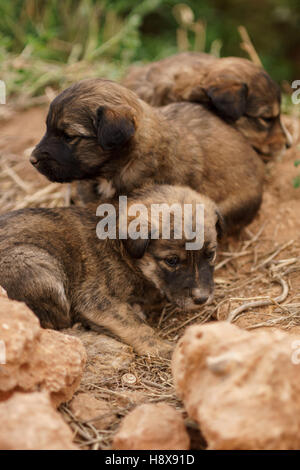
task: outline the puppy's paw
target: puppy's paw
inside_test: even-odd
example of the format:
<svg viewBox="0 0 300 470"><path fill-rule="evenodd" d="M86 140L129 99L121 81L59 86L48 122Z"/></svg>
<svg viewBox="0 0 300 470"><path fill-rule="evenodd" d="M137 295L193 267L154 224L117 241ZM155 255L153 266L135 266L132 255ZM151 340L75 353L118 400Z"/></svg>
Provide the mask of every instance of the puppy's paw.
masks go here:
<svg viewBox="0 0 300 470"><path fill-rule="evenodd" d="M139 349L138 354L146 356L155 357L160 357L164 358L171 359L172 353L174 349L174 345L166 341L158 340L154 340L146 344L142 345L141 345Z"/></svg>

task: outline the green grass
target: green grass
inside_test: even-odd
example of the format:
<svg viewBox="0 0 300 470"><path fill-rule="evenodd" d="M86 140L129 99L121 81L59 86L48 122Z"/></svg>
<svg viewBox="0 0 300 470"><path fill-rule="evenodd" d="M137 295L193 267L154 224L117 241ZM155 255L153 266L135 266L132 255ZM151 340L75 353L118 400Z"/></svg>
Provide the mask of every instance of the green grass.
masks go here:
<svg viewBox="0 0 300 470"><path fill-rule="evenodd" d="M240 38L236 28L243 23L248 30L259 55L268 72L277 80L296 78L297 64L289 55L298 43L298 24L300 16L297 0L260 0L254 9L250 2L238 2L234 0L185 0L185 4L176 0L0 0L0 55L1 67L0 78L6 82L9 99L16 99L20 96L35 97L44 93L47 87L60 89L85 76L106 76L117 80L132 62L146 62L160 59L181 50L190 49L211 52L217 55L246 55L240 48Z"/></svg>
<svg viewBox="0 0 300 470"><path fill-rule="evenodd" d="M122 10L122 0L117 2L85 0L46 1L36 0L0 2L0 46L1 78L6 82L8 97L34 97L43 94L48 86L57 89L64 88L72 82L87 77L103 76L117 80L136 56L136 52L141 44L139 29L144 16L160 6L161 0L147 0L135 2L136 6L124 17L117 12Z"/></svg>
<svg viewBox="0 0 300 470"><path fill-rule="evenodd" d="M300 175L298 175L294 180L293 182L294 188L300 188ZM294 163L295 167L296 167L300 166L300 160L296 160Z"/></svg>

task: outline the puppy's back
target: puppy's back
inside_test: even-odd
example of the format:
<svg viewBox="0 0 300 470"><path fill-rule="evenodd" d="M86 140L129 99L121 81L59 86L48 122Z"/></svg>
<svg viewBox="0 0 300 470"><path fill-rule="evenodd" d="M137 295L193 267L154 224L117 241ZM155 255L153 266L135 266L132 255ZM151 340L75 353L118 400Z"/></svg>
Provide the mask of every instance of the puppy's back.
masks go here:
<svg viewBox="0 0 300 470"><path fill-rule="evenodd" d="M178 132L182 134L182 138L178 140L184 145L180 152L183 156L182 161L182 173L186 166L184 160L185 148L189 148L189 152L194 152L196 160L200 162L202 174L201 184L195 173L191 172L189 178L189 186L206 195L219 204L229 227L235 227L238 231L241 226L250 222L259 208L261 202L264 177L264 166L261 160L242 134L212 112L203 105L185 102L166 105L160 108L162 113L177 126Z"/></svg>
<svg viewBox="0 0 300 470"><path fill-rule="evenodd" d="M0 284L7 292L9 297L16 300L23 301L35 312L40 319L42 326L50 328L61 328L71 326L71 317L69 295L70 287L74 288L78 282L84 262L85 247L87 243L87 225L92 224L93 217L85 210L66 208L59 209L28 209L12 212L0 217Z"/></svg>
<svg viewBox="0 0 300 470"><path fill-rule="evenodd" d="M165 58L159 61L142 66L134 66L129 69L128 73L123 79L122 84L136 93L141 98L153 106L163 106L173 101L171 90L176 82L178 73L184 73L193 76L197 73L201 73L209 63L215 62L217 59L213 56L208 54L196 52L185 52Z"/></svg>

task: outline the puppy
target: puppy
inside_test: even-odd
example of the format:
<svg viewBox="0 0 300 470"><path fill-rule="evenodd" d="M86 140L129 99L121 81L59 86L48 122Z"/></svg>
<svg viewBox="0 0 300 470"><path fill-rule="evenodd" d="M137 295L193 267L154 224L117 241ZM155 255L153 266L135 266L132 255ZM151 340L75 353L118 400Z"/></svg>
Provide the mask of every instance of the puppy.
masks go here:
<svg viewBox="0 0 300 470"><path fill-rule="evenodd" d="M129 193L136 188L153 183L178 185L187 185L214 200L220 207L230 232L236 230L251 221L261 203L264 170L261 160L248 144L242 135L217 116L198 104L188 103L175 103L162 108L154 108L138 98L135 93L116 83L100 79L89 79L75 84L56 97L52 103L47 118L47 132L33 152L31 159L32 164L52 181L63 182L80 181L80 193L84 203L99 199L99 195L108 198Z"/></svg>
<svg viewBox="0 0 300 470"><path fill-rule="evenodd" d="M176 219L170 217L170 236L167 240L162 237L164 228L169 222L160 215L153 222L144 218L139 223L146 223L147 238L127 239L120 240L117 229L117 239L103 239L97 238L99 220L94 211L85 208L27 209L12 212L0 217L0 283L10 298L25 302L39 318L43 327L60 329L71 326L75 322L80 321L97 329L104 328L133 347L138 354L167 355L172 348L156 336L151 327L147 325L140 314L155 302L170 302L186 310L197 309L213 295L213 274L218 234L222 226L222 220L215 204L209 199L188 188L160 185L136 191L128 201L127 208L119 210L115 201L115 207L118 218L127 214L129 218L125 225L134 221L130 212L137 203L151 213L152 204L177 204L184 209L184 204L190 204L193 210L181 217L180 222L191 224L197 223L197 203L204 206L203 244L192 251L186 249L186 237L175 238Z"/></svg>
<svg viewBox="0 0 300 470"><path fill-rule="evenodd" d="M179 101L191 101L203 103L216 112L242 133L257 152L259 152L265 161L281 153L293 143L291 137L280 119L280 109L281 95L279 87L263 69L248 60L236 57L218 58L202 53L190 52L178 54L142 67L134 67L123 80L123 84L137 93L142 99L155 106L160 106Z"/></svg>

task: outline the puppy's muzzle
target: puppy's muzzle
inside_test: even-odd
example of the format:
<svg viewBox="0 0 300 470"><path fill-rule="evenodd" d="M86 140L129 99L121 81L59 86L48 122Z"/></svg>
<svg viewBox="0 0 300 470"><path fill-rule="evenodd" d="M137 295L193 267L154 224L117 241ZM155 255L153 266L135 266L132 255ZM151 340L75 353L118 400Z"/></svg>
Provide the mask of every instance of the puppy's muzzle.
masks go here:
<svg viewBox="0 0 300 470"><path fill-rule="evenodd" d="M197 288L192 290L192 297L193 301L196 305L200 305L206 303L210 297L210 293L208 292L204 292Z"/></svg>

